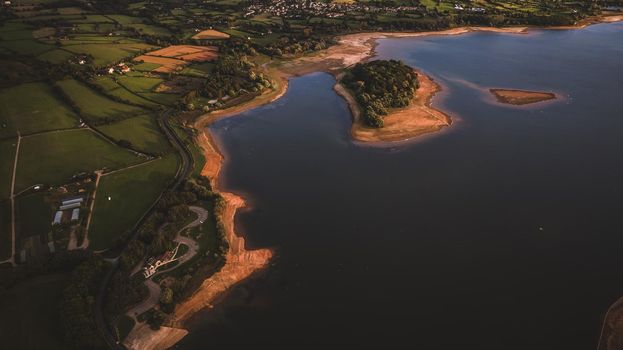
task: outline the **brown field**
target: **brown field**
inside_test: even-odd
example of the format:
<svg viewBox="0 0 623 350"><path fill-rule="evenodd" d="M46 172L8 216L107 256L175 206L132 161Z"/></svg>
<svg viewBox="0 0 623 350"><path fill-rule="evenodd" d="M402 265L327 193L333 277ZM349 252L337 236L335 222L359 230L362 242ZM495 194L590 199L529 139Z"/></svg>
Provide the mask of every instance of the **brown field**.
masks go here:
<svg viewBox="0 0 623 350"><path fill-rule="evenodd" d="M183 45L173 45L168 47L147 53L147 55L154 56L171 57L169 58L182 56L190 54L203 52L207 52L218 53L218 48L211 46L205 46Z"/></svg>
<svg viewBox="0 0 623 350"><path fill-rule="evenodd" d="M153 70L156 72L166 73L176 71L178 67L183 67L181 66L185 65L189 63L178 59L162 57L152 56L146 55L142 55L135 58L134 57L134 61L141 61L149 63L160 64L161 66Z"/></svg>
<svg viewBox="0 0 623 350"><path fill-rule="evenodd" d="M205 30L198 33L191 38L193 39L214 40L228 39L231 35L222 32L211 29L207 30Z"/></svg>
<svg viewBox="0 0 623 350"><path fill-rule="evenodd" d="M214 51L202 51L204 52L199 52L181 56L177 56L179 58L186 61L201 62L213 60L218 56L218 53Z"/></svg>
<svg viewBox="0 0 623 350"><path fill-rule="evenodd" d="M175 71L186 65L190 62L201 62L213 60L218 57L218 48L210 46L176 45L174 45L162 49L156 50L134 58L134 61L140 61L157 64L161 64L161 66L153 70L159 72L166 73Z"/></svg>
<svg viewBox="0 0 623 350"><path fill-rule="evenodd" d="M502 89L490 89L490 92L497 98L498 102L515 105L523 105L545 101L549 100L556 99L556 94L548 92L540 92L520 90Z"/></svg>

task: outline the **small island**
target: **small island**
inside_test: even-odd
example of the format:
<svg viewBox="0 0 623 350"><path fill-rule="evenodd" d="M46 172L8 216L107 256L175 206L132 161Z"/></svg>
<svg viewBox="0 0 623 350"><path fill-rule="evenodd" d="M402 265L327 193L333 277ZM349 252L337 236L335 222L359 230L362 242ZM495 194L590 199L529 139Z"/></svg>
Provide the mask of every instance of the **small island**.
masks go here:
<svg viewBox="0 0 623 350"><path fill-rule="evenodd" d="M523 90L507 89L488 89L496 98L498 102L506 104L517 105L524 105L536 103L555 99L557 98L556 94L549 92L540 92Z"/></svg>
<svg viewBox="0 0 623 350"><path fill-rule="evenodd" d="M441 88L429 78L400 61L394 60L376 60L369 62L356 64L339 75L335 90L348 101L353 115L352 135L356 140L369 142L406 140L423 134L437 131L451 123L450 117L439 111L430 107L430 101L433 95Z"/></svg>

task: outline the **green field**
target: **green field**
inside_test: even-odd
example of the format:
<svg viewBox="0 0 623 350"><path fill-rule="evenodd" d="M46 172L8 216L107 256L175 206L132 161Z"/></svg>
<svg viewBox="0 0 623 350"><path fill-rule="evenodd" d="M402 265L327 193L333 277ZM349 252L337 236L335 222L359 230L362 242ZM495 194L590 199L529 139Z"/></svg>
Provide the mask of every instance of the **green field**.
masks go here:
<svg viewBox="0 0 623 350"><path fill-rule="evenodd" d="M115 82L114 78L107 76L100 76L95 78L94 82L98 85L104 89L107 95L115 97L134 104L138 104L146 107L147 108L156 108L161 105L153 101L147 99L128 90L122 86ZM142 79L140 78L129 78L132 79Z"/></svg>
<svg viewBox="0 0 623 350"><path fill-rule="evenodd" d="M27 134L40 131L71 128L77 126L78 118L60 99L55 96L51 87L44 83L28 83L9 88L0 90L0 123L2 123L0 131L0 136L15 135L16 130L23 134Z"/></svg>
<svg viewBox="0 0 623 350"><path fill-rule="evenodd" d="M122 25L135 24L137 24L144 23L145 19L140 17L136 17L124 15L108 15L109 18Z"/></svg>
<svg viewBox="0 0 623 350"><path fill-rule="evenodd" d="M122 76L118 78L119 84L130 90L134 92L152 92L157 86L161 84L164 80L159 78L138 76Z"/></svg>
<svg viewBox="0 0 623 350"><path fill-rule="evenodd" d="M168 106L172 106L179 101L182 96L178 94L162 93L155 93L147 92L145 93L137 93L141 96L155 102Z"/></svg>
<svg viewBox="0 0 623 350"><path fill-rule="evenodd" d="M185 67L180 74L185 75L200 77L205 77L213 72L214 68L214 63L208 62L202 63L194 63Z"/></svg>
<svg viewBox="0 0 623 350"><path fill-rule="evenodd" d="M138 71L146 72L150 72L161 66L160 64L151 63L143 62L145 63L140 63L133 66L133 70Z"/></svg>
<svg viewBox="0 0 623 350"><path fill-rule="evenodd" d="M3 26L0 26L0 40L5 41L17 40L22 39L33 39L32 28L25 24L18 21L6 21Z"/></svg>
<svg viewBox="0 0 623 350"><path fill-rule="evenodd" d="M63 290L69 279L69 274L54 274L37 277L21 283L5 291L0 299L0 327L2 335L2 348L9 349L36 350L41 349L58 350L70 348L64 342L60 321L59 304Z"/></svg>
<svg viewBox="0 0 623 350"><path fill-rule="evenodd" d="M93 64L96 66L102 66L114 63L124 59L128 59L143 52L153 49L156 46L140 43L129 43L127 44L96 44L74 45L65 46L65 49L75 53L85 54L89 54L94 57Z"/></svg>
<svg viewBox="0 0 623 350"><path fill-rule="evenodd" d="M136 167L101 177L98 187L91 225L89 232L90 248L97 250L106 249L122 234L131 229L157 198L165 187L173 178L177 170L178 159L173 155L168 155L161 159Z"/></svg>
<svg viewBox="0 0 623 350"><path fill-rule="evenodd" d="M45 202L45 197L43 193L37 193L19 197L16 201L17 214L16 217L16 224L17 236L22 239L32 236L46 234L50 231L52 219L53 221L54 210L49 204Z"/></svg>
<svg viewBox="0 0 623 350"><path fill-rule="evenodd" d="M109 142L87 129L62 132L52 132L23 138L21 144L16 177L16 192L39 183L57 185L65 183L74 175L81 172L89 172L103 168L116 169L141 162L143 159L124 149Z"/></svg>
<svg viewBox="0 0 623 350"><path fill-rule="evenodd" d="M58 86L65 92L78 107L83 115L93 122L97 123L109 120L119 120L146 112L138 107L117 102L98 93L87 86L73 79L68 79L57 82Z"/></svg>
<svg viewBox="0 0 623 350"><path fill-rule="evenodd" d="M142 151L153 154L155 153L162 154L170 149L168 141L162 133L156 121L154 116L146 115L142 115L107 125L102 126L97 129L116 140L126 140L131 142L133 147Z"/></svg>
<svg viewBox="0 0 623 350"><path fill-rule="evenodd" d="M48 62L56 64L60 64L68 61L75 54L59 49L47 51L36 57L39 59Z"/></svg>
<svg viewBox="0 0 623 350"><path fill-rule="evenodd" d="M25 40L4 41L0 42L0 45L10 51L23 55L33 55L40 54L47 51L51 50L55 48L54 46L47 44L41 43L33 39Z"/></svg>
<svg viewBox="0 0 623 350"><path fill-rule="evenodd" d="M143 34L155 36L169 36L172 34L168 29L164 27L147 24L131 24L127 26L127 27L131 28L137 31L141 34Z"/></svg>
<svg viewBox="0 0 623 350"><path fill-rule="evenodd" d="M0 158L3 160L0 163L0 200L6 198L10 198L10 190L14 160L16 147L16 139L7 139L0 141Z"/></svg>

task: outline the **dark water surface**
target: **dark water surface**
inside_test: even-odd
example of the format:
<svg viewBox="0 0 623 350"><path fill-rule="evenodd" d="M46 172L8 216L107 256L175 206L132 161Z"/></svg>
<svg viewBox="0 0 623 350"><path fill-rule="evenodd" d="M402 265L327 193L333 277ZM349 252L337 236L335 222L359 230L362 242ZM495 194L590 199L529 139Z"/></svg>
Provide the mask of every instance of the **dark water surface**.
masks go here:
<svg viewBox="0 0 623 350"><path fill-rule="evenodd" d="M381 58L398 58L429 73L446 87L434 104L459 117L449 131L406 145L380 148L356 145L349 138L350 115L346 103L332 91L333 77L320 73L293 79L286 95L275 103L217 123L212 129L229 159L220 179L225 188L249 196L253 209L237 216L238 229L247 234L250 247L277 247L275 263L262 278L237 287L225 303L196 317L190 335L177 346L182 349L237 348L247 345L293 348L344 345L348 348L384 348L506 350L595 349L604 310L623 293L623 214L623 24L607 24L571 31L532 31L530 35L475 33L460 36L381 40L378 50ZM502 87L555 91L564 96L564 101L525 109L493 104L479 88Z"/></svg>

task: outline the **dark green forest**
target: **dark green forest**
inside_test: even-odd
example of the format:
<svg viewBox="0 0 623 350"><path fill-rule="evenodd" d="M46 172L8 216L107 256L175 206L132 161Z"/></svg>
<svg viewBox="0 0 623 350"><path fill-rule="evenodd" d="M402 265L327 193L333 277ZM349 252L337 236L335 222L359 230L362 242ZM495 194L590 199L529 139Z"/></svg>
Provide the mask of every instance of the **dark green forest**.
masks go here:
<svg viewBox="0 0 623 350"><path fill-rule="evenodd" d="M363 119L366 125L377 128L383 127L383 116L388 114L387 108L398 108L408 106L418 87L417 73L410 67L400 61L394 60L379 60L360 64L348 69L341 81L344 86L353 92L362 109Z"/></svg>

